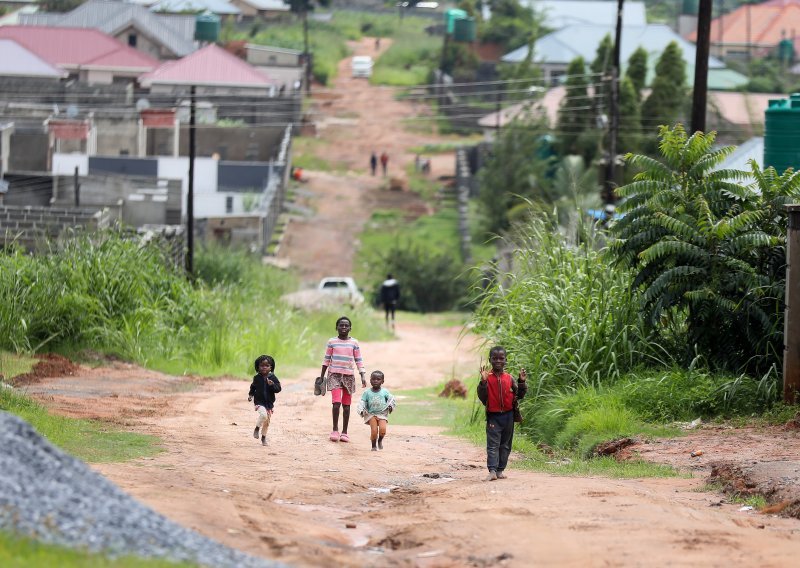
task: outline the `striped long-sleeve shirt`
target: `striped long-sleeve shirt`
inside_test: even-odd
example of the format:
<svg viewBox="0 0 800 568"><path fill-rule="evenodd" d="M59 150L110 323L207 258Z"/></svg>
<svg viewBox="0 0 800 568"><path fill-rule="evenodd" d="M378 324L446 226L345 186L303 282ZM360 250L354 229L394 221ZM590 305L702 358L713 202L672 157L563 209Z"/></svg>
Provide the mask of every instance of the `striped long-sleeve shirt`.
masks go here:
<svg viewBox="0 0 800 568"><path fill-rule="evenodd" d="M329 372L338 373L348 375L354 375L354 367L358 368L359 373L365 373L365 366L362 357L358 341L354 338L350 337L344 340L337 337L332 337L328 342L324 358L322 364L328 367Z"/></svg>

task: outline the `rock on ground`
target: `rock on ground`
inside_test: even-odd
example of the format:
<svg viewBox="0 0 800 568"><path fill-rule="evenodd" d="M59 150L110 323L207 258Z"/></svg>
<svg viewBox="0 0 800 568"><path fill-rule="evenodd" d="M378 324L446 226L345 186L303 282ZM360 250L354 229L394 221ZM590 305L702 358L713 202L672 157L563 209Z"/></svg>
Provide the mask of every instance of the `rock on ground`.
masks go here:
<svg viewBox="0 0 800 568"><path fill-rule="evenodd" d="M101 552L112 557L128 555L192 562L217 568L273 567L279 564L252 557L227 547L173 522L135 500L79 460L63 452L41 437L27 422L0 410L0 529L50 544Z"/></svg>

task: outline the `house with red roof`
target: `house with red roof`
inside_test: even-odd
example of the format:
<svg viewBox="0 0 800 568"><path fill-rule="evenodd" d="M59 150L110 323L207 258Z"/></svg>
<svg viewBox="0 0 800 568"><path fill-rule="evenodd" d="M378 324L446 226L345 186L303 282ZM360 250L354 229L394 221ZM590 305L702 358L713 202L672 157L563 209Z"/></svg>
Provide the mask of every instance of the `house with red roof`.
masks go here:
<svg viewBox="0 0 800 568"><path fill-rule="evenodd" d="M258 94L273 95L276 87L276 81L243 60L214 44L211 44L181 59L164 63L156 69L141 76L138 81L142 87L149 88L152 93L173 93L185 91L187 86L196 86L198 94L230 95L228 94L251 95Z"/></svg>
<svg viewBox="0 0 800 568"><path fill-rule="evenodd" d="M724 58L730 57L744 59L748 57L762 57L775 50L783 38L796 42L795 34L800 32L800 0L769 0L759 4L745 4L732 11L714 19L711 24L710 43L711 54ZM694 43L697 39L697 32L693 31L685 37ZM795 42L795 51L797 52L799 45Z"/></svg>
<svg viewBox="0 0 800 568"><path fill-rule="evenodd" d="M0 39L10 39L49 64L67 72L71 78L90 84L133 83L140 76L157 68L159 64L157 60L124 44L96 29L35 26L2 26L0 30Z"/></svg>

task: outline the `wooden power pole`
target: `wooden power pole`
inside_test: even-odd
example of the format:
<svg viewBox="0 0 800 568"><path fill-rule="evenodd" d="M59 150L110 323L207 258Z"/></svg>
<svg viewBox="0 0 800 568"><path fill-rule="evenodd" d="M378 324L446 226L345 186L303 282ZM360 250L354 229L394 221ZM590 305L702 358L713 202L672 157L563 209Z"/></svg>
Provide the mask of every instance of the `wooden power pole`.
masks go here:
<svg viewBox="0 0 800 568"><path fill-rule="evenodd" d="M710 52L710 37L713 0L700 0L699 6L697 34L696 54L691 123L691 132L705 131L706 125L707 91L708 79L708 63Z"/></svg>

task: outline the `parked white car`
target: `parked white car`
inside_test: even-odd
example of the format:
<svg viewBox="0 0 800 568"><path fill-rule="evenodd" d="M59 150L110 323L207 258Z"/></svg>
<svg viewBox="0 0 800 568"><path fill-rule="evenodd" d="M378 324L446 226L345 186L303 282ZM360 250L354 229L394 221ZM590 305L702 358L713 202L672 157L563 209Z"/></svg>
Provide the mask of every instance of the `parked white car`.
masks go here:
<svg viewBox="0 0 800 568"><path fill-rule="evenodd" d="M361 77L368 78L372 76L373 61L372 57L367 55L362 56L354 56L351 61L352 75L354 77Z"/></svg>
<svg viewBox="0 0 800 568"><path fill-rule="evenodd" d="M355 305L364 303L364 296L359 290L353 278L349 277L326 277L321 279L318 285L318 291L336 296L341 298L345 301Z"/></svg>

